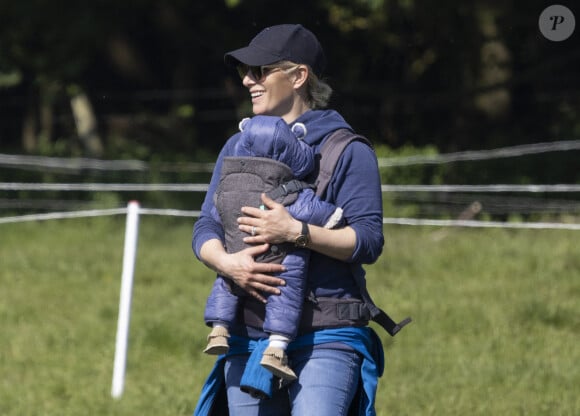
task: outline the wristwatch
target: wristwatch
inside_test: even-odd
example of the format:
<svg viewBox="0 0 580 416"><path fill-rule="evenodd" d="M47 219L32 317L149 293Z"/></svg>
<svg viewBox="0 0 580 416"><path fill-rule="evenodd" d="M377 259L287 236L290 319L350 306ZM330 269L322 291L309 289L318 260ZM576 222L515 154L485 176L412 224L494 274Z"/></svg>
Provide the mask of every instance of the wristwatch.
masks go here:
<svg viewBox="0 0 580 416"><path fill-rule="evenodd" d="M310 235L308 225L306 222L301 222L302 224L302 229L300 234L295 238L294 242L296 247L304 248L305 247L310 243Z"/></svg>

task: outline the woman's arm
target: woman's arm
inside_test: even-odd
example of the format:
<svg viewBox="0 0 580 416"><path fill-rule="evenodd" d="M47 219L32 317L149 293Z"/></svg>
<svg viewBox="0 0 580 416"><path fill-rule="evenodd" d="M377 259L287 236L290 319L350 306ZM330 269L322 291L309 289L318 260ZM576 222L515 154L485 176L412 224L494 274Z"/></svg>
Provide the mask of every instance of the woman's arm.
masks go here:
<svg viewBox="0 0 580 416"><path fill-rule="evenodd" d="M382 199L377 162L373 151L366 144L355 142L347 147L336 168L327 191L329 201L342 209L347 226L339 229L326 229L309 224L311 242L308 248L333 258L348 262L373 263L382 251L384 240L382 229ZM241 230L251 235L253 226L256 235L247 237L243 240L248 243L266 243L275 244L283 242L293 242L301 231L301 224L290 215L285 207L264 195L262 199L268 210L262 210L251 207L241 208L244 216L237 219Z"/></svg>
<svg viewBox="0 0 580 416"><path fill-rule="evenodd" d="M205 242L201 247L199 255L201 261L207 266L222 276L229 278L255 298L265 303L267 301L261 293L280 294L280 290L276 286L282 286L286 283L282 279L271 276L272 273L279 273L284 271L284 267L280 264L268 263L258 263L254 261L254 257L260 255L268 250L268 244L263 244L245 249L235 253L227 253L225 250L221 241L217 239L212 239Z"/></svg>
<svg viewBox="0 0 580 416"><path fill-rule="evenodd" d="M283 205L276 202L263 193L262 200L268 209L263 210L252 207L242 207L242 213L248 216L239 218L240 229L251 235L253 226L257 228L253 231L258 235L246 237L244 241L252 244L268 242L274 244L285 242L293 242L302 230L302 223L291 216ZM350 226L338 229L327 229L318 226L308 225L311 240L307 248L336 259L345 261L351 257L356 243L356 234Z"/></svg>
<svg viewBox="0 0 580 416"><path fill-rule="evenodd" d="M356 232L349 226L337 229L327 229L319 226L309 225L310 237L310 242L306 247L310 249L325 255L342 261L346 261L351 258L356 244ZM297 226L302 227L299 221Z"/></svg>

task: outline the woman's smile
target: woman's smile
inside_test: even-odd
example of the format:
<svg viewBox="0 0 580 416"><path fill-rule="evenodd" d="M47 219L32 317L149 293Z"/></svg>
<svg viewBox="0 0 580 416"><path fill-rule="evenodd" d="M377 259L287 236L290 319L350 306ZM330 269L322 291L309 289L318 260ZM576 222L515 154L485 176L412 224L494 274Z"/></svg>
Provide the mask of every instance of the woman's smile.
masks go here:
<svg viewBox="0 0 580 416"><path fill-rule="evenodd" d="M256 101L265 94L265 91L263 90L253 90L255 91L250 91L252 102L254 102Z"/></svg>

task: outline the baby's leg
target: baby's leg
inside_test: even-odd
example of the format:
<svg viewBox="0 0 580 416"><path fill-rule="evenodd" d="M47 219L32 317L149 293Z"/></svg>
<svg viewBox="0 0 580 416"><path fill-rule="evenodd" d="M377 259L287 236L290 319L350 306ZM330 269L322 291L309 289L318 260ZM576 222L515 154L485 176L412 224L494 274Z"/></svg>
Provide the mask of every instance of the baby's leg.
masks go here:
<svg viewBox="0 0 580 416"><path fill-rule="evenodd" d="M269 338L269 344L264 353L260 364L278 377L285 380L295 380L297 377L293 370L288 365L288 360L286 350L291 339L283 335L277 334L271 334Z"/></svg>
<svg viewBox="0 0 580 416"><path fill-rule="evenodd" d="M229 349L228 338L230 337L228 328L227 324L215 322L213 326L212 330L208 336L208 343L204 351L205 353L213 355L221 355L227 353Z"/></svg>
<svg viewBox="0 0 580 416"><path fill-rule="evenodd" d="M225 278L218 276L215 281L211 292L208 298L204 314L204 320L208 326L211 324L213 328L211 332L208 336L208 343L204 351L206 354L219 355L227 353L229 349L228 342L229 335L228 324L234 322L236 315L239 299L232 291L230 284Z"/></svg>

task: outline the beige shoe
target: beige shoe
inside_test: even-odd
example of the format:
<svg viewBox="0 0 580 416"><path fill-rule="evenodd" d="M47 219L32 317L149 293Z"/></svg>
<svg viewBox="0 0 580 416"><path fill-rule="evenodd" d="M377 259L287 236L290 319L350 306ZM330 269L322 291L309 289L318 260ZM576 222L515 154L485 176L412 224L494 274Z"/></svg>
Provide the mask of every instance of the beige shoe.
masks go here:
<svg viewBox="0 0 580 416"><path fill-rule="evenodd" d="M226 327L216 326L212 330L208 336L208 343L205 349L204 348L204 353L215 355L221 355L227 353L229 349L228 338L230 337L229 332Z"/></svg>
<svg viewBox="0 0 580 416"><path fill-rule="evenodd" d="M293 371L288 365L288 359L286 354L284 350L280 348L269 347L263 352L263 357L260 363L263 367L267 369L271 372L276 376L284 380L296 380L297 378L296 374Z"/></svg>

